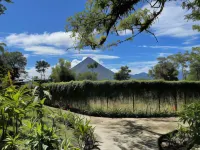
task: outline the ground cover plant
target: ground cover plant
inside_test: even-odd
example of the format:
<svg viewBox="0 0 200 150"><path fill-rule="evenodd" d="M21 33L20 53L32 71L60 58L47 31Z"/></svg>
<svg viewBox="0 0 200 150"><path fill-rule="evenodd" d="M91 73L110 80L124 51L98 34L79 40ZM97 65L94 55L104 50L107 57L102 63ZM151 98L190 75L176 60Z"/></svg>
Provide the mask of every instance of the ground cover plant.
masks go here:
<svg viewBox="0 0 200 150"><path fill-rule="evenodd" d="M200 99L200 82L190 82L178 81L174 82L158 81L134 81L130 80L128 81L88 81L78 82L56 83L44 84L45 87L48 87L52 95L52 101L46 101L46 104L52 106L57 107L61 106L65 108L78 109L88 114L93 115L99 114L99 116L103 116L134 117L141 117L172 116L176 115L176 112L181 111L184 105L196 101Z"/></svg>
<svg viewBox="0 0 200 150"><path fill-rule="evenodd" d="M49 150L53 149L64 150L87 150L98 149L98 143L94 136L94 128L90 126L89 121L81 117L69 112L64 111L60 109L53 109L43 105L46 99L44 95L48 91L42 91L42 87L38 88L36 86L34 91L24 86L18 87L12 84L10 77L9 75L1 85L0 98L0 149L7 150L30 150Z"/></svg>

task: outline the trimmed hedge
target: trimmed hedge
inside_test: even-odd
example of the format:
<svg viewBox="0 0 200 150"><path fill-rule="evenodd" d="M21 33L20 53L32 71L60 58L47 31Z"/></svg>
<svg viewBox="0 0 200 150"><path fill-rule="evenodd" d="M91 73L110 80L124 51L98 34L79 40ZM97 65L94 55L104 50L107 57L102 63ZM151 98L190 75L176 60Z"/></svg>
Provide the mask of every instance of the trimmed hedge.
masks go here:
<svg viewBox="0 0 200 150"><path fill-rule="evenodd" d="M88 106L89 101L106 101L108 108L109 102L124 101L133 101L129 104L133 105L133 111L136 99L144 102L145 103L151 100L158 104L158 108L159 112L162 106L162 103L171 103L174 107L175 111L177 111L179 107L178 105L180 102L184 104L190 103L192 101L200 99L200 82L175 81L141 81L129 80L127 81L75 81L64 83L49 83L43 85L49 88L52 95L52 101L47 103L51 105L57 102L61 102L63 106L69 104L80 108L84 106Z"/></svg>

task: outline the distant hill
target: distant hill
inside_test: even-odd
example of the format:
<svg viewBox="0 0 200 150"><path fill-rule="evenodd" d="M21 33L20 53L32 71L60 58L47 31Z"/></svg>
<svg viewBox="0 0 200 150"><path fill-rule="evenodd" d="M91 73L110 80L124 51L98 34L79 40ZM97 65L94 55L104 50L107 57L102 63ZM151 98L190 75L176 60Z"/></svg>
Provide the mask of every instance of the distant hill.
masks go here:
<svg viewBox="0 0 200 150"><path fill-rule="evenodd" d="M100 80L113 80L114 74L115 73L110 70L106 68L100 64L98 62L98 67L95 69L93 71L98 74L97 79ZM74 71L77 74L87 72L91 72L91 69L88 69L88 64L92 64L96 62L97 63L96 61L89 57L87 57L87 58L75 66L70 70Z"/></svg>
<svg viewBox="0 0 200 150"><path fill-rule="evenodd" d="M115 73L110 70L106 68L91 58L89 57L86 58L86 59L81 62L71 69L73 71L77 74L87 72L91 72L91 69L88 69L88 64L98 63L98 67L95 69L93 71L98 74L97 79L100 80L113 80L114 74ZM144 79L151 80L152 78L148 76L148 74L144 72L141 73L133 75L131 75L131 78L134 79ZM178 77L180 81L182 78L182 72L179 72L179 73Z"/></svg>
<svg viewBox="0 0 200 150"><path fill-rule="evenodd" d="M143 72L141 73L132 75L131 78L136 79L145 79L149 80L153 78L149 77L147 73Z"/></svg>

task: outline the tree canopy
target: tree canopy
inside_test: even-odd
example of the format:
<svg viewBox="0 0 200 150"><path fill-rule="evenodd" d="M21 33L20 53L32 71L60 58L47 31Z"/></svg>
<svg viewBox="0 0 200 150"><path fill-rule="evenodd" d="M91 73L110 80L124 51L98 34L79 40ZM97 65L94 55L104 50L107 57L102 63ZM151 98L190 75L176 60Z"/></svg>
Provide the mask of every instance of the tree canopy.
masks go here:
<svg viewBox="0 0 200 150"><path fill-rule="evenodd" d="M50 67L50 64L47 62L43 60L39 61L37 61L35 67L37 72L41 74L41 80L43 76L44 80L45 78L45 74L46 70Z"/></svg>
<svg viewBox="0 0 200 150"><path fill-rule="evenodd" d="M130 75L131 69L130 71L128 66L122 66L119 72L115 73L114 75L114 79L117 80L128 80L132 77Z"/></svg>
<svg viewBox="0 0 200 150"><path fill-rule="evenodd" d="M158 64L157 64L150 70L149 71L149 75L155 79L161 79L169 81L174 81L178 80L178 72L176 64L173 63L169 61L170 60L164 57L160 57L156 59L158 59Z"/></svg>
<svg viewBox="0 0 200 150"><path fill-rule="evenodd" d="M161 13L162 12L166 2L171 0L157 0L149 2L149 0L88 0L86 3L86 7L84 11L78 13L68 19L68 23L66 27L66 32L72 32L72 36L77 40L74 48L81 49L88 46L90 46L92 49L101 48L105 45L108 47L119 44L125 41L132 40L135 36L144 31L154 34L149 30L150 27ZM122 40L120 39L112 43L105 43L109 35L120 35L120 33L125 31L131 31L131 35ZM146 8L139 9L137 5L143 5L148 4L150 8L154 9L151 11Z"/></svg>
<svg viewBox="0 0 200 150"><path fill-rule="evenodd" d="M0 63L1 67L0 68L0 72L1 76L3 76L7 74L8 72L8 70L11 74L12 79L14 80L14 79L19 77L21 73L25 73L25 67L27 63L27 60L22 53L17 51L15 52L9 52L3 51L3 52L0 56Z"/></svg>
<svg viewBox="0 0 200 150"><path fill-rule="evenodd" d="M186 53L180 53L180 52L176 54L168 56L169 60L170 60L176 65L177 65L178 70L180 66L182 73L182 75L183 79L186 80L188 71L187 70L188 65L189 61L189 58L190 56L188 51L184 52Z"/></svg>
<svg viewBox="0 0 200 150"><path fill-rule="evenodd" d="M59 58L59 63L54 67L52 68L52 72L50 77L51 77L54 82L64 82L68 81L75 80L75 74L70 70L71 68L71 62L68 61L61 58L60 60Z"/></svg>

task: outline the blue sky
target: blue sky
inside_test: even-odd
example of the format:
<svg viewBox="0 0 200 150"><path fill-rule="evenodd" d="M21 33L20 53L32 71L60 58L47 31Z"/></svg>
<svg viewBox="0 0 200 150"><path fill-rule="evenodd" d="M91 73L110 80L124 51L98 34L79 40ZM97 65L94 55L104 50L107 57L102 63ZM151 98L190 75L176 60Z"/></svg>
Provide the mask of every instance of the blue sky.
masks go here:
<svg viewBox="0 0 200 150"><path fill-rule="evenodd" d="M58 0L60 1L52 0L22 0L18 1L14 0L14 4L7 5L8 10L7 10L5 15L0 16L0 41L6 42L8 51L13 51L17 50L22 52L28 59L27 70L30 76L38 75L37 74L34 68L36 61L43 59L49 62L53 66L57 63L59 58L63 58L72 62L72 67L88 56L93 58L111 70L116 71L123 65L128 65L132 71L132 74L143 72L148 72L149 69L156 64L156 58L160 56L165 56L179 52L183 52L190 49L194 46L199 46L199 33L192 30L193 22L184 20L184 15L188 13L187 11L183 10L177 2L168 2L162 14L151 28L158 38L158 42L150 34L143 33L136 37L133 41L124 43L116 47L114 47L110 50L97 50L95 51L88 49L79 52L74 50L66 51L66 48L70 46L74 41L69 37L70 33L65 33L66 20L67 18L84 9L85 0ZM50 74L52 68L50 68L46 74ZM121 36L124 37L128 36L129 32Z"/></svg>

